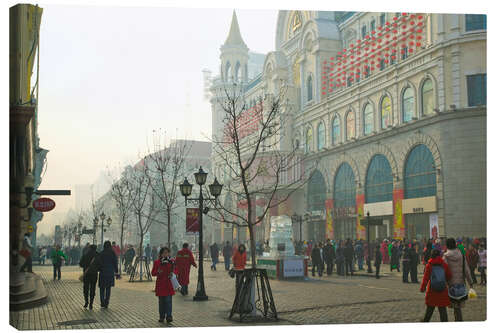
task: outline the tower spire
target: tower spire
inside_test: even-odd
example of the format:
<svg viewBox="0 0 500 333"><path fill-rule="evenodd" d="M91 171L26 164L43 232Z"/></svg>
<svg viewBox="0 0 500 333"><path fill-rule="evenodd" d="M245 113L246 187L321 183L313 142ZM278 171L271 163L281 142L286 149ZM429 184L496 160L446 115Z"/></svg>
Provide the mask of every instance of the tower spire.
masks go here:
<svg viewBox="0 0 500 333"><path fill-rule="evenodd" d="M238 22L235 10L233 10L233 13L231 25L229 34L225 42L225 45L244 45L246 48L246 45L242 38L240 31Z"/></svg>

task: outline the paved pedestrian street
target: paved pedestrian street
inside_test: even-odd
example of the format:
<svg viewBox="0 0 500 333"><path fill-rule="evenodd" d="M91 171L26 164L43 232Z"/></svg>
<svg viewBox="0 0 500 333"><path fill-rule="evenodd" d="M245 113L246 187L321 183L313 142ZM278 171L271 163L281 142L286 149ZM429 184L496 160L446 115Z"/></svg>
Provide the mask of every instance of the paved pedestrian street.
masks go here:
<svg viewBox="0 0 500 333"><path fill-rule="evenodd" d="M217 272L211 271L208 261L205 265L205 285L209 300L205 302L193 302L192 297L196 289L197 269L191 270L189 296L184 297L178 294L173 297L173 324L158 324L158 308L157 299L154 293L154 282L129 282L125 274L112 290L109 309L101 309L99 303L99 294L98 287L93 311L83 308L83 298L82 283L77 279L81 271L77 266L63 266L61 281L52 281L52 266L34 266L34 272L41 275L49 294L49 299L46 305L18 312L10 312L10 324L21 330L131 328L142 328L167 326L182 327L249 325L235 320L229 320L228 316L234 295L234 283L220 263ZM369 323L420 322L425 310L424 293L419 292L419 284L402 284L401 273L389 272L384 266L381 279L376 279L356 272L354 277L342 277L337 275L318 277L311 277L306 281L279 281L271 280L271 286L278 313L279 320L275 324L287 325L304 324ZM486 321L486 286L475 286L479 298L467 302L463 312L464 321ZM432 321L439 321L439 315L436 309ZM453 311L448 309L449 320L453 321ZM267 322L260 322L252 325L268 325L273 323Z"/></svg>

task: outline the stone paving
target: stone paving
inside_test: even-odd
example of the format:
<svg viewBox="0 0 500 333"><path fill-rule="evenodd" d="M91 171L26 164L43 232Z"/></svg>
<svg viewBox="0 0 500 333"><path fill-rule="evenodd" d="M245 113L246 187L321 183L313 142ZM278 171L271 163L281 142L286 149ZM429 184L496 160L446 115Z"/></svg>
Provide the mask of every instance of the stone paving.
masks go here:
<svg viewBox="0 0 500 333"><path fill-rule="evenodd" d="M117 282L111 293L111 301L108 309L101 309L99 305L99 291L97 290L96 303L92 311L83 309L83 300L82 283L77 279L81 271L75 266L62 267L62 281L52 281L52 266L34 266L34 272L41 275L49 294L48 304L36 308L17 312L10 312L10 324L21 330L72 329L135 328L162 327L166 326L181 327L248 325L228 318L234 295L234 280L229 277L221 264L216 272L211 271L208 263L205 263L205 287L210 300L206 302L193 302L192 297L195 291L197 278L197 269L191 270L190 296L184 297L179 294L173 297L173 324L158 324L157 300L153 291L155 282L128 282L127 276ZM279 281L271 280L271 286L279 317L279 322L262 322L257 324L285 324L385 323L392 322L417 322L422 318L425 310L424 294L419 292L419 284L405 284L401 282L401 274L383 267L381 279L357 275L353 277L343 277L336 275L310 278L306 281ZM468 301L464 310L464 321L486 321L486 286L476 286L479 297L475 300ZM448 309L449 320L453 322L453 311ZM439 316L436 310L432 320L438 322ZM87 319L87 322L69 322Z"/></svg>

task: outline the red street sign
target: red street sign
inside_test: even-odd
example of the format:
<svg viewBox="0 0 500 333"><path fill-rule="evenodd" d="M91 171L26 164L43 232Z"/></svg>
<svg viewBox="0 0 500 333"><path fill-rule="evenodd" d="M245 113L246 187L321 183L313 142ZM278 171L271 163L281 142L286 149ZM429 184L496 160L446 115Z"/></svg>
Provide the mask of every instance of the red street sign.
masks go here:
<svg viewBox="0 0 500 333"><path fill-rule="evenodd" d="M186 232L190 233L199 232L199 225L198 221L199 209L197 208L186 208Z"/></svg>
<svg viewBox="0 0 500 333"><path fill-rule="evenodd" d="M52 199L48 198L40 198L34 201L33 202L33 208L38 211L42 212L46 212L51 210L55 208L56 204L55 203Z"/></svg>

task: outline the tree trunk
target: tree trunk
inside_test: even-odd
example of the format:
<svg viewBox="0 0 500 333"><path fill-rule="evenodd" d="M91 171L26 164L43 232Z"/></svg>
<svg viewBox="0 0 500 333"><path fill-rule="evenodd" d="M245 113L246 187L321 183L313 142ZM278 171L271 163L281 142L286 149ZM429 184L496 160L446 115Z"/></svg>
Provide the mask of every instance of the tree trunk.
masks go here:
<svg viewBox="0 0 500 333"><path fill-rule="evenodd" d="M247 220L249 230L250 240L251 257L252 261L252 268L255 269L257 265L256 264L256 248L255 244L254 227L252 218L253 212L252 206L250 200L247 200L248 204L248 216L247 214L248 222Z"/></svg>
<svg viewBox="0 0 500 333"><path fill-rule="evenodd" d="M171 249L171 213L170 209L167 209L167 221L168 237L168 248Z"/></svg>
<svg viewBox="0 0 500 333"><path fill-rule="evenodd" d="M118 260L119 258L119 273L121 276L122 270L122 263L123 245L124 225L124 219L122 219L120 234L120 254Z"/></svg>

